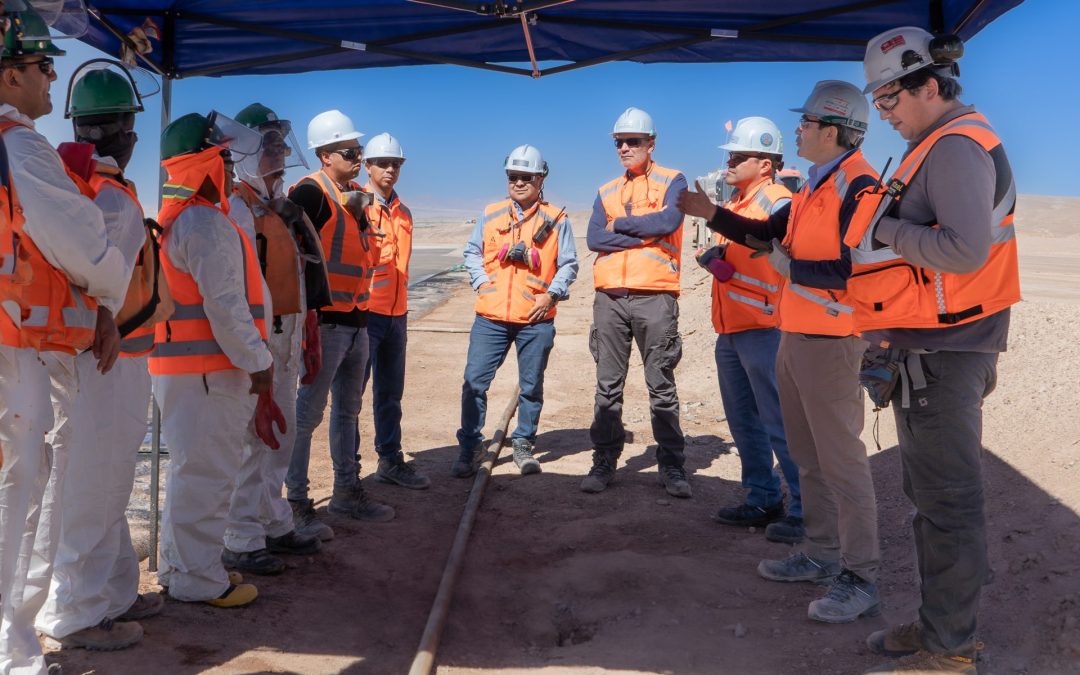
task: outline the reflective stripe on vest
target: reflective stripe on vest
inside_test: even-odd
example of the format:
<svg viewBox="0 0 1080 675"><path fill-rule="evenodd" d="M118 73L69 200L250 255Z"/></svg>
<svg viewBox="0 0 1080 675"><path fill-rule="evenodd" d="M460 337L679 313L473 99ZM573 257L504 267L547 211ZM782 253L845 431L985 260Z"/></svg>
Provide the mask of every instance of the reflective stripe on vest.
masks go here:
<svg viewBox="0 0 1080 675"><path fill-rule="evenodd" d="M370 296L370 280L373 275L373 263L378 260L379 251L376 239L360 232L358 220L342 206L342 193L330 178L322 170L306 177L315 182L323 193L333 213L331 219L321 228L320 237L326 256L327 271L330 275L330 293L332 304L324 309L341 312L349 312L355 309L366 310ZM350 184L350 188L359 188L354 184Z"/></svg>
<svg viewBox="0 0 1080 675"><path fill-rule="evenodd" d="M140 335L127 337L121 340L120 349L123 354L134 356L141 355L150 351L154 345L154 336L153 332L146 332Z"/></svg>
<svg viewBox="0 0 1080 675"><path fill-rule="evenodd" d="M387 205L381 201L374 187L368 184L364 189L376 195L375 200L367 210L368 221L385 235L380 239L378 263L372 270L373 275L372 290L369 302L369 311L389 316L402 316L408 312L408 270L412 253L413 221L411 212L395 193Z"/></svg>

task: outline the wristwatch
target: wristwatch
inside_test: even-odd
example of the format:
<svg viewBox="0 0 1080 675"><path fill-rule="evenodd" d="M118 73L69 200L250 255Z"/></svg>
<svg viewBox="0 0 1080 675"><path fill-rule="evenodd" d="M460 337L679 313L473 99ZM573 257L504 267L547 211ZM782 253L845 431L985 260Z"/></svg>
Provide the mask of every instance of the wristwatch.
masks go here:
<svg viewBox="0 0 1080 675"><path fill-rule="evenodd" d="M552 298L553 303L558 302L560 298L558 294L554 292L550 291L545 292Z"/></svg>

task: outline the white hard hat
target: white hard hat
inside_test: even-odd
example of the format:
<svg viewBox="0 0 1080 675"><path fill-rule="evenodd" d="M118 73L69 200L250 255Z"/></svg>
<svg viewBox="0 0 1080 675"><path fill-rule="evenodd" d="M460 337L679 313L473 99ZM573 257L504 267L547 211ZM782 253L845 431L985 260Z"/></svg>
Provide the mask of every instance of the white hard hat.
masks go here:
<svg viewBox="0 0 1080 675"><path fill-rule="evenodd" d="M656 130L652 119L650 115L644 111L633 107L629 107L623 112L616 121L611 135L626 133L642 134L654 137L656 136Z"/></svg>
<svg viewBox="0 0 1080 675"><path fill-rule="evenodd" d="M514 148L504 161L504 169L508 172L515 171L546 176L548 172L548 165L543 159L541 153L536 147L526 144Z"/></svg>
<svg viewBox="0 0 1080 675"><path fill-rule="evenodd" d="M351 119L336 109L317 114L308 124L307 136L309 149L314 149L342 141L357 139L364 135L356 130Z"/></svg>
<svg viewBox="0 0 1080 675"><path fill-rule="evenodd" d="M825 123L845 126L860 131L866 131L868 127L869 105L864 95L855 85L840 80L826 80L818 82L802 107L790 109L795 112L813 115Z"/></svg>
<svg viewBox="0 0 1080 675"><path fill-rule="evenodd" d="M382 158L388 158L406 160L403 151L398 141L388 133L384 132L374 136L366 143L364 157L368 160L372 160Z"/></svg>
<svg viewBox="0 0 1080 675"><path fill-rule="evenodd" d="M908 26L897 28L881 33L868 42L864 59L864 73L868 83L862 93L869 93L901 77L924 68L935 66L946 68L946 74L958 75L958 67L955 63L963 54L963 44L958 37L950 35L938 38L921 28Z"/></svg>
<svg viewBox="0 0 1080 675"><path fill-rule="evenodd" d="M738 152L752 152L782 155L783 151L782 137L779 128L769 119L762 117L748 117L739 120L731 134L727 143L718 147L722 150Z"/></svg>

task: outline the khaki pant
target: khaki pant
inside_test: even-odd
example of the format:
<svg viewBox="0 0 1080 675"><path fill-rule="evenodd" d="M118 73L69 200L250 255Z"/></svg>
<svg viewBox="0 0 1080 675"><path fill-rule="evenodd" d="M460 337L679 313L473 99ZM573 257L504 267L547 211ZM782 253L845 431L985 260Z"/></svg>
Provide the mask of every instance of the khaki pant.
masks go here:
<svg viewBox="0 0 1080 675"><path fill-rule="evenodd" d="M831 562L842 561L844 566L867 581L874 582L880 560L875 493L865 447L860 438L864 422L863 394L858 381L858 373L866 342L856 337L830 338L783 332L775 366L781 406L790 454L798 465L806 536L805 552L813 558Z"/></svg>

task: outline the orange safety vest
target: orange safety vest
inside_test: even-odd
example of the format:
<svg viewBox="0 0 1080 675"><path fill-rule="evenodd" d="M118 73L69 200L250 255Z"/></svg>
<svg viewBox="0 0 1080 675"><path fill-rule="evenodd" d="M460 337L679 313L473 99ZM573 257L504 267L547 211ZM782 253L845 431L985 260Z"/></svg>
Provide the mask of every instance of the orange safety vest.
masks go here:
<svg viewBox="0 0 1080 675"><path fill-rule="evenodd" d="M509 199L486 206L484 214L483 249L483 261L485 272L492 283L479 289L475 307L476 313L488 319L524 325L529 322L528 316L535 303L534 295L547 292L557 270L558 238L555 228L560 212L548 203L539 201L524 213L520 222L514 219L514 202ZM540 264L537 271L508 259L500 261L498 256L503 247L512 247L519 242L539 253ZM542 320L552 319L556 313L555 302Z"/></svg>
<svg viewBox="0 0 1080 675"><path fill-rule="evenodd" d="M623 288L644 291L663 291L679 295L682 236L682 224L680 220L679 228L663 237L645 240L641 245L622 251L599 253L594 262L594 285L596 289ZM651 163L644 175L628 179L625 174L603 185L598 191L609 223L617 218L658 212L663 209L667 189L680 172Z"/></svg>
<svg viewBox="0 0 1080 675"><path fill-rule="evenodd" d="M713 277L712 292L712 321L717 334L729 334L753 329L774 328L778 325L777 306L782 278L772 267L765 256L750 258L752 250L742 245L730 245L730 240L716 233L716 244L728 245L723 259L736 269L731 278L723 283ZM791 199L791 191L781 184L765 179L750 188L746 193L727 203L724 207L744 217L760 220L767 220L778 200Z"/></svg>
<svg viewBox="0 0 1080 675"><path fill-rule="evenodd" d="M373 233L362 232L355 216L344 207L345 197L334 182L323 171L317 171L306 178L315 182L324 193L333 213L332 217L320 230L321 243L326 256L326 263L329 276L332 305L322 308L337 312L350 312L354 309L367 310L369 305L371 280L376 262L379 258L379 240ZM354 183L350 183L349 187L356 190L361 189Z"/></svg>
<svg viewBox="0 0 1080 675"><path fill-rule="evenodd" d="M866 162L861 151L857 150L836 167L832 175L812 191L809 182L793 197L786 236L783 243L794 260L834 260L840 257L841 244L839 214L850 184L862 176L870 176L876 180L878 173ZM788 278L783 285L780 298L780 329L786 332L840 336L852 335L854 331L853 308L844 302L846 292L841 290L809 288L792 282Z"/></svg>
<svg viewBox="0 0 1080 675"><path fill-rule="evenodd" d="M221 210L201 197L196 196L185 199L167 199L159 214L159 221L163 228L160 261L175 303L175 311L171 318L155 325L155 344L149 360L149 372L153 375L205 374L211 372L236 368L215 339L210 322L203 307L204 299L193 276L174 267L169 256L171 227L176 218L189 206L200 205ZM221 211L222 215L232 224L241 242L243 254L243 270L247 302L255 325L263 339L267 339L262 278L254 248L240 228Z"/></svg>
<svg viewBox="0 0 1080 675"><path fill-rule="evenodd" d="M155 324L168 318L172 311L172 302L163 273L159 268L157 236L143 220L147 236L137 259L124 301L115 318L117 326L121 328L126 324L147 315L137 326L121 338L120 357L136 357L148 354L153 348ZM142 207L132 187L109 174L98 172L91 176L89 184L96 197L106 184L114 187L126 195L139 210L142 217Z"/></svg>
<svg viewBox="0 0 1080 675"><path fill-rule="evenodd" d="M0 136L0 304L3 310L0 314L0 344L17 348L25 346L21 329L22 320L29 309L24 305L23 288L31 282L31 272L28 261L22 253L21 243L24 239L22 227L25 220L12 184L6 149Z"/></svg>
<svg viewBox="0 0 1080 675"><path fill-rule="evenodd" d="M380 255L371 281L369 311L384 315L399 316L407 313L408 268L412 252L412 239L413 221L411 212L395 195L391 204L384 206L376 199L367 210L368 223L385 234L380 243ZM364 189L375 194L374 189L368 184Z"/></svg>
<svg viewBox="0 0 1080 675"><path fill-rule="evenodd" d="M274 315L279 316L298 313L302 310L301 295L301 282L299 268L299 251L295 237L278 214L265 204L253 188L245 182L239 181L235 190L254 215L256 238L255 247L264 277L270 292Z"/></svg>
<svg viewBox="0 0 1080 675"><path fill-rule="evenodd" d="M41 351L60 351L73 354L92 346L97 318L97 301L72 283L64 273L50 264L29 236L22 236L18 242L25 255L21 252L18 256L28 264L30 283L24 286L22 295L24 312L22 323L22 345ZM93 199L93 193L88 184L64 166L65 170L84 196ZM0 135L18 125L27 126L14 120L0 121Z"/></svg>
<svg viewBox="0 0 1080 675"><path fill-rule="evenodd" d="M936 271L909 263L890 247L874 248L874 235L881 216L903 198L903 193L939 139L952 135L966 136L976 142L990 155L999 178L1012 175L1001 141L984 117L976 112L952 120L931 133L909 153L890 180L886 190L863 195L845 239L852 251L853 273L848 285L848 297L854 306L856 328L861 331L889 328L941 328L972 322L1007 308L1020 300L1020 290L1017 246L1013 221L1016 197L1015 185L1011 183L994 205L992 242L988 258L982 267L975 272L959 274Z"/></svg>

